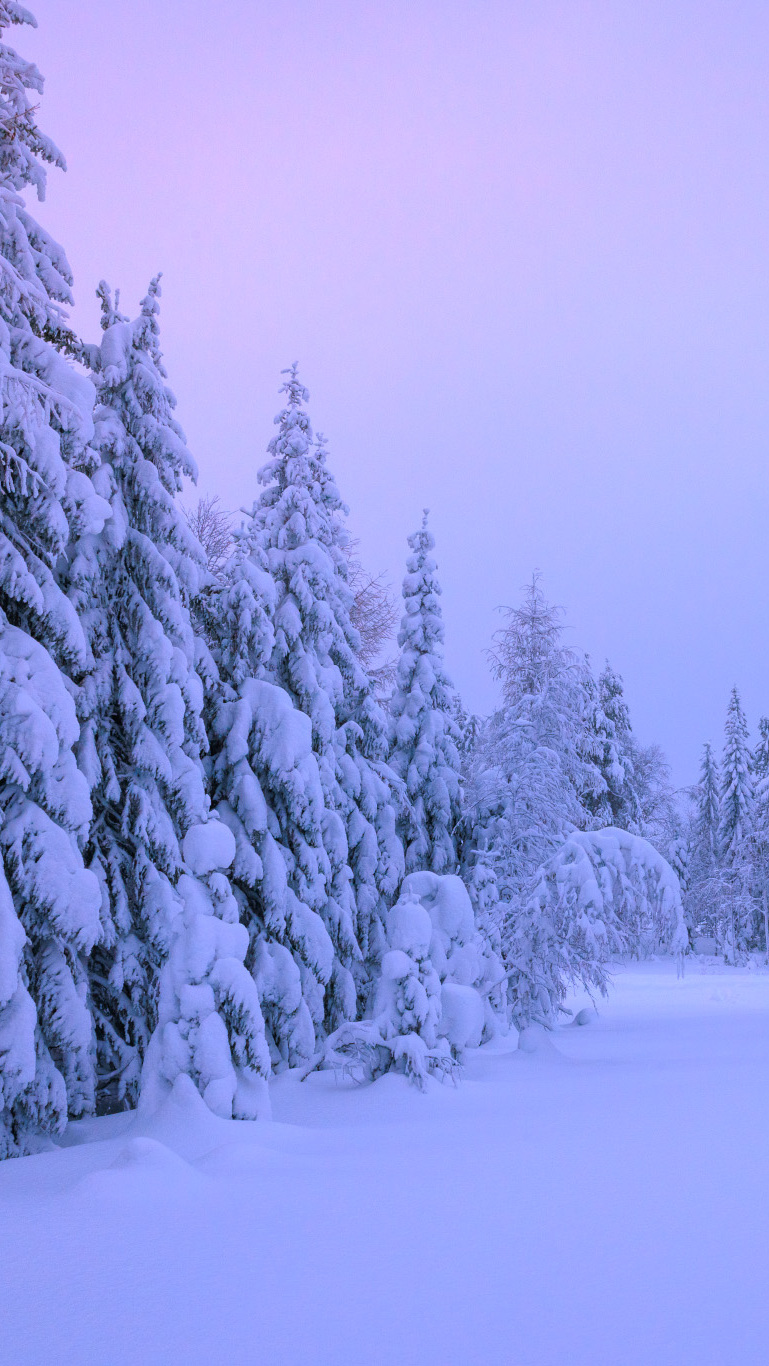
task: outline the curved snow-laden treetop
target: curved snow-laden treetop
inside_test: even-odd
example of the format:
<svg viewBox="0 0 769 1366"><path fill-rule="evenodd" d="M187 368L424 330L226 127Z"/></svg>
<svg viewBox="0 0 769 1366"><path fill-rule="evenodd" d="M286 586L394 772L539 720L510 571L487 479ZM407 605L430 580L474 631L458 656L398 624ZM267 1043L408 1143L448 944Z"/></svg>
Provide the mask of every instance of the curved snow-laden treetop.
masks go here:
<svg viewBox="0 0 769 1366"><path fill-rule="evenodd" d="M510 908L505 920L502 939L512 1017L518 1028L533 1021L549 1025L555 1023L568 986L577 982L606 994L609 959L625 952L641 956L657 950L681 955L689 947L678 878L668 863L648 841L629 832L611 827L595 831L574 831L541 869L523 906Z"/></svg>
<svg viewBox="0 0 769 1366"><path fill-rule="evenodd" d="M457 864L456 834L461 810L459 731L454 716L456 708L455 694L444 669L444 628L440 603L441 592L434 555L435 540L427 525L428 513L425 509L421 528L407 538L411 551L403 584L404 612L397 640L401 650L390 707L393 737L388 762L404 782L408 801L399 823L407 872L425 869L437 873L455 872Z"/></svg>

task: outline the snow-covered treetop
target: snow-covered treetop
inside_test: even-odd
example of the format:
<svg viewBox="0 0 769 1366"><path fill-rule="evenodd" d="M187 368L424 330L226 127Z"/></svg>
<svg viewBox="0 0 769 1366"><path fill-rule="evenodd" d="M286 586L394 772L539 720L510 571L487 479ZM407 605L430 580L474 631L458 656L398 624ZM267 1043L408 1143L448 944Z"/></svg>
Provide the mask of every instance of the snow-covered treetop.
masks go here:
<svg viewBox="0 0 769 1366"><path fill-rule="evenodd" d="M0 126L2 130L0 141L0 176L4 184L19 190L28 185L33 185L40 200L45 198L46 174L42 161L66 169L64 157L54 143L38 129L35 118L36 106L30 102L27 93L30 89L41 95L44 84L43 77L35 64L25 60L3 42L0 46ZM31 13L13 0L0 0L0 34L11 25L27 24L36 27L36 21Z"/></svg>
<svg viewBox="0 0 769 1366"><path fill-rule="evenodd" d="M197 480L197 467L187 447L183 431L172 415L177 403L174 394L162 381L167 378L159 343L160 328L158 323L161 274L151 280L147 294L141 301L139 316L132 322L119 312L119 293L113 299L109 286L102 280L97 291L101 304L101 326L104 333L99 356L103 399L118 407L127 429L140 446L145 456L151 459L167 492L173 495L182 489L182 476Z"/></svg>
<svg viewBox="0 0 769 1366"><path fill-rule="evenodd" d="M412 553L407 560L407 570L402 588L405 610L398 636L398 643L405 652L398 667L399 680L407 668L409 654L429 654L438 659L443 659L444 628L439 600L442 592L436 576L437 567L433 553L436 541L428 528L429 509L424 509L421 528L407 538Z"/></svg>
<svg viewBox="0 0 769 1366"><path fill-rule="evenodd" d="M289 550L315 539L328 548L337 567L347 569L342 548L348 539L342 519L348 512L327 465L326 440L320 433L314 441L309 415L302 405L309 400L309 393L298 378L298 367L295 363L282 373L289 376L279 391L288 395L286 406L274 418L279 431L268 446L269 459L258 473L258 480L266 488L254 510L259 510L261 523L272 535L273 545L282 550Z"/></svg>
<svg viewBox="0 0 769 1366"><path fill-rule="evenodd" d="M586 751L587 726L585 713L590 689L596 691L586 661L563 644L562 609L547 602L541 587L539 573L535 573L524 591L523 601L519 607L506 609L506 625L496 633L494 649L490 653L493 673L502 682L504 705L492 721L490 736L493 747L521 751L514 764L520 769L521 753L537 754L537 766L550 770L557 787L562 784L557 769L571 789L562 795L570 810L568 818L578 824L581 819L579 803L581 795L603 781L592 757Z"/></svg>
<svg viewBox="0 0 769 1366"><path fill-rule="evenodd" d="M32 186L41 202L46 196L46 164L66 169L64 157L52 141L39 130L35 117L37 106L30 100L28 92L42 93L44 80L34 63L27 62L10 47L0 41L0 254L3 258L0 276L0 308L7 323L14 325L22 316L35 335L53 341L72 352L78 349L76 340L68 328L61 303L71 303L72 273L63 250L29 214L18 192ZM32 14L12 0L0 0L0 32L13 24L36 24Z"/></svg>
<svg viewBox="0 0 769 1366"><path fill-rule="evenodd" d="M275 420L279 430L268 446L269 459L257 476L264 487L254 507L243 546L259 565L264 564L276 585L275 638L271 668L273 674L290 692L310 717L322 749L361 707L367 708L374 731L382 729L371 684L359 660L360 637L351 622L353 596L348 581L346 509L327 464L325 438L314 438L309 416L303 405L309 396L298 378L296 364L284 372L288 377L281 389L289 399ZM366 731L368 722L359 716L360 723Z"/></svg>
<svg viewBox="0 0 769 1366"><path fill-rule="evenodd" d="M628 706L624 697L624 689L622 677L616 673L607 661L598 681L598 689L599 699L605 716L612 722L618 742L632 731Z"/></svg>

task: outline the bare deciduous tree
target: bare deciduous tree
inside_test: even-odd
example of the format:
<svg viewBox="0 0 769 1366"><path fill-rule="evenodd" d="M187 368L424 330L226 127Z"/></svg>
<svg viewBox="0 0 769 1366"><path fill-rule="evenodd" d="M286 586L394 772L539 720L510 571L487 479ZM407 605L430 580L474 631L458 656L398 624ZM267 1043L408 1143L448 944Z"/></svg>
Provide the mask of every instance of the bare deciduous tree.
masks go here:
<svg viewBox="0 0 769 1366"><path fill-rule="evenodd" d="M350 540L347 547L348 569L348 581L354 596L351 619L361 638L360 658L380 693L390 688L394 682L396 663L394 658L381 658L392 641L398 613L393 591L383 574L374 575L365 569L357 553L358 540Z"/></svg>
<svg viewBox="0 0 769 1366"><path fill-rule="evenodd" d="M209 570L215 575L219 573L229 555L232 544L231 514L220 507L217 494L200 498L194 509L185 509L185 515L188 525L198 539L206 555Z"/></svg>

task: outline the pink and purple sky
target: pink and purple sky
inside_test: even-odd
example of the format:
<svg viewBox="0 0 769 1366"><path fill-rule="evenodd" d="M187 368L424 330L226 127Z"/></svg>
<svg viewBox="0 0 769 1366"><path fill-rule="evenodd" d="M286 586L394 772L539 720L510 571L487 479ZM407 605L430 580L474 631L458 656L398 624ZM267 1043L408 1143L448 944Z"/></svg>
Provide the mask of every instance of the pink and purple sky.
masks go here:
<svg viewBox="0 0 769 1366"><path fill-rule="evenodd" d="M97 334L96 283L105 276L132 312L152 273L164 270L163 341L169 375L205 492L219 492L225 507L250 506L278 402L279 370L297 358L366 562L400 582L407 536L429 505L443 581L449 669L470 708L487 711L497 695L484 659L499 604L512 602L536 565L549 597L567 606L572 642L623 673L637 733L664 746L680 784L695 780L702 740L719 744L729 688L740 686L752 725L769 707L769 80L769 5L759 0L283 0L30 0L40 27L12 35L47 77L40 122L68 156L68 175L53 172L40 218L66 248L76 276L76 324L88 337Z"/></svg>

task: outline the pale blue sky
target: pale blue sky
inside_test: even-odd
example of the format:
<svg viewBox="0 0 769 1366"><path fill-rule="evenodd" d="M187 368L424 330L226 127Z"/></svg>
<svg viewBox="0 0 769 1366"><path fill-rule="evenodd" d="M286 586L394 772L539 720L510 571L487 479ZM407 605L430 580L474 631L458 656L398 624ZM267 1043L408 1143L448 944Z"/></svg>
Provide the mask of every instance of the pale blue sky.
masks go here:
<svg viewBox="0 0 769 1366"><path fill-rule="evenodd" d="M695 778L701 740L719 740L730 686L741 687L752 724L769 706L769 479L769 161L769 5L728 0L419 0L76 0L31 0L40 28L12 35L47 77L40 121L69 158L68 175L53 174L42 220L64 243L76 276L78 326L96 333L95 284L104 275L132 309L154 270L164 269L163 329L169 374L205 491L219 491L226 506L250 504L278 400L279 370L297 357L367 562L400 578L407 536L430 505L444 587L448 663L469 706L489 709L496 693L483 657L500 603L511 602L536 565L551 597L567 606L573 642L622 672L639 737L664 744L680 783Z"/></svg>

